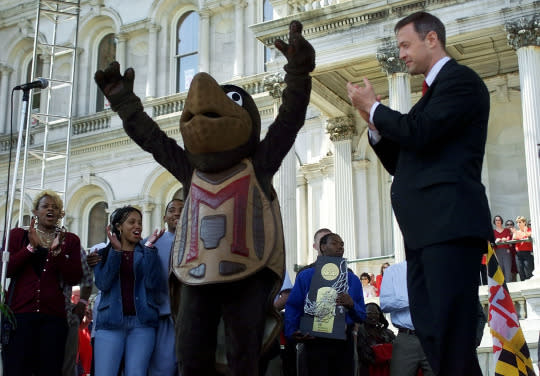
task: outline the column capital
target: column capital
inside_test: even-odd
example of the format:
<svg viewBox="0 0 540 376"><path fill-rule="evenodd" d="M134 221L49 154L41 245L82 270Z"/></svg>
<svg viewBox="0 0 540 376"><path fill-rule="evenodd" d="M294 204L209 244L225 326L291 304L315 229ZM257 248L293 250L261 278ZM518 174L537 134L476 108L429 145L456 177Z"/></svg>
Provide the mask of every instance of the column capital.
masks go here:
<svg viewBox="0 0 540 376"><path fill-rule="evenodd" d="M144 213L151 212L156 206L153 202L147 201L142 203L142 208Z"/></svg>
<svg viewBox="0 0 540 376"><path fill-rule="evenodd" d="M342 116L328 119L326 128L332 142L347 140L350 140L356 133L356 128L354 124L353 118L350 116Z"/></svg>
<svg viewBox="0 0 540 376"><path fill-rule="evenodd" d="M235 2L235 8L237 9L242 8L246 8L248 6L248 2L244 0L239 0Z"/></svg>
<svg viewBox="0 0 540 376"><path fill-rule="evenodd" d="M158 24L153 23L149 23L148 26L149 33L157 33L161 30L161 26Z"/></svg>
<svg viewBox="0 0 540 376"><path fill-rule="evenodd" d="M533 46L540 46L540 16L537 14L528 18L523 16L516 21L505 23L505 30L508 34L507 35L508 44L516 50L522 47Z"/></svg>
<svg viewBox="0 0 540 376"><path fill-rule="evenodd" d="M128 38L127 33L123 32L121 32L115 35L115 36L117 43L124 43L126 42Z"/></svg>
<svg viewBox="0 0 540 376"><path fill-rule="evenodd" d="M264 90L269 92L270 96L271 96L275 99L279 99L282 95L283 87L285 86L284 81L284 75L280 72L268 75L263 78L263 84Z"/></svg>
<svg viewBox="0 0 540 376"><path fill-rule="evenodd" d="M399 57L399 49L396 43L392 41L387 41L377 50L376 57L384 72L388 75L396 73L407 73L408 71L406 66L404 62Z"/></svg>
<svg viewBox="0 0 540 376"><path fill-rule="evenodd" d="M8 74L14 71L14 69L7 65L2 63L0 63L0 73L4 74Z"/></svg>
<svg viewBox="0 0 540 376"><path fill-rule="evenodd" d="M208 7L206 7L199 10L198 13L201 19L208 19L210 18L212 14L212 10Z"/></svg>

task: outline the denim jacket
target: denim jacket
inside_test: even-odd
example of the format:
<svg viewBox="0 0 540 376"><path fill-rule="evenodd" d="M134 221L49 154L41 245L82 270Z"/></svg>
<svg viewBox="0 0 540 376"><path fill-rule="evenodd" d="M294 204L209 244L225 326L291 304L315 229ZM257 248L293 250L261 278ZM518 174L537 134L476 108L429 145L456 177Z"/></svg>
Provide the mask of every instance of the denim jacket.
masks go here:
<svg viewBox="0 0 540 376"><path fill-rule="evenodd" d="M139 243L135 246L133 266L135 278L134 289L134 297L136 314L139 321L143 326L157 327L159 316L157 300L160 274L160 267L157 252L155 248L146 247ZM116 329L121 327L123 323L122 298L120 276L120 267L123 253L116 251L111 248L108 253L106 261L95 266L95 284L101 292L101 297L98 310L96 329Z"/></svg>

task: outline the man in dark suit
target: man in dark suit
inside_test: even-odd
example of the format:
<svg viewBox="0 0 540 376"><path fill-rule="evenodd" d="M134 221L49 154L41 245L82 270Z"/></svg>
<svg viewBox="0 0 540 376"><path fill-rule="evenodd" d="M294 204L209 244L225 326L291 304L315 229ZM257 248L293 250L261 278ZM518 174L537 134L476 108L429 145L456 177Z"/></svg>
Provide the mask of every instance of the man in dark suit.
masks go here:
<svg viewBox="0 0 540 376"><path fill-rule="evenodd" d="M424 95L407 114L402 114L381 104L368 80L364 78L365 87L348 83L347 88L352 104L369 124L370 143L387 171L394 176L391 192L392 206L404 237L408 271L407 281L413 322L427 357L435 373L439 375L473 376L482 374L476 357L475 338L477 318L479 273L482 253L487 250L487 240L492 240L490 214L484 187L481 182L481 172L486 140L490 101L489 94L481 78L473 71L448 57L445 48L445 27L439 19L425 12L418 12L399 21L395 28L401 57L412 75L423 74L427 84Z"/></svg>

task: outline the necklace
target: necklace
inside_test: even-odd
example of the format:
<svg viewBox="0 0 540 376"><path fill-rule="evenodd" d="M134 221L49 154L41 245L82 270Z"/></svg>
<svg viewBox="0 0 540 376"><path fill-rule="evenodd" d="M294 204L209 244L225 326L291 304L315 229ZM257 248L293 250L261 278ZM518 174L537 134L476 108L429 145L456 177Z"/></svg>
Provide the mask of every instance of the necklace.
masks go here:
<svg viewBox="0 0 540 376"><path fill-rule="evenodd" d="M45 247L45 248L50 249L56 235L56 231L52 232L53 233L43 231L37 228L36 229L36 233L37 233L40 240L40 244Z"/></svg>

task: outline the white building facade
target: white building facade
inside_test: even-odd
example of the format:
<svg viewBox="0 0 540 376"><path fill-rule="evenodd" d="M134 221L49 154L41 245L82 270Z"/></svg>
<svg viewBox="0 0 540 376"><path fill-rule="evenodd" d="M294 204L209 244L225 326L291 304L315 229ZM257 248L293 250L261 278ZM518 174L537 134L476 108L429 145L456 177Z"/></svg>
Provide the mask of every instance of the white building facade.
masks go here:
<svg viewBox="0 0 540 376"><path fill-rule="evenodd" d="M64 196L67 228L78 235L86 248L105 239L104 227L109 213L126 203L142 209L144 235L161 226L166 203L182 190L180 183L128 138L117 115L111 111L93 81L94 72L116 59L123 69L133 67L136 73L134 92L141 98L148 114L182 146L179 120L191 78L199 71L209 72L218 82L239 85L253 96L261 112L263 136L279 104L279 82L284 60L271 44L278 38L287 39L290 20L297 19L304 24L304 35L314 46L317 56L311 100L305 124L274 181L281 202L287 250L286 265L290 276L294 277L294 266L311 263L317 256L311 247L314 231L324 226L342 235L348 259L387 258L403 259L402 242L392 216L389 194L391 179L368 145L366 125L349 104L345 86L348 81L359 83L365 75L388 105L405 113L420 96L422 77L410 77L395 56L393 28L398 19L421 9L436 14L446 24L448 55L472 68L483 78L492 96L483 179L493 215L513 220L519 215L532 219L533 236L540 233L540 41L540 5L535 0L322 0L316 1L294 0L88 0L81 1L73 105L73 122L67 191ZM36 1L5 0L0 2L0 172L7 177L9 160L10 128L16 139L21 93L16 91L11 112L10 89L31 79ZM534 358L538 339L540 292L535 279L511 284L512 295L521 314ZM43 187L60 191L65 167L60 159L48 162ZM39 186L42 161L29 155L27 166L28 185ZM43 139L43 126L37 121L32 121L30 144L38 147ZM58 58L53 69L67 76L72 68L69 61ZM22 197L23 217L29 216L33 195L30 190ZM356 265L356 271L378 271L381 260ZM6 179L0 180L0 210L6 210ZM59 94L51 104L53 110L67 106L70 99ZM39 56L37 73L50 70L45 52ZM66 142L52 130L49 135L49 147ZM38 101L39 94L32 94L32 111L39 111L44 100ZM6 228L17 226L19 202L17 196L13 220ZM66 38L75 30L63 30L58 39ZM489 338L484 340L483 348L489 350ZM535 264L540 265L539 251L535 254ZM482 367L490 375L488 360ZM2 232L6 219L0 218ZM482 289L482 301L488 299ZM425 218L427 230L431 219Z"/></svg>

